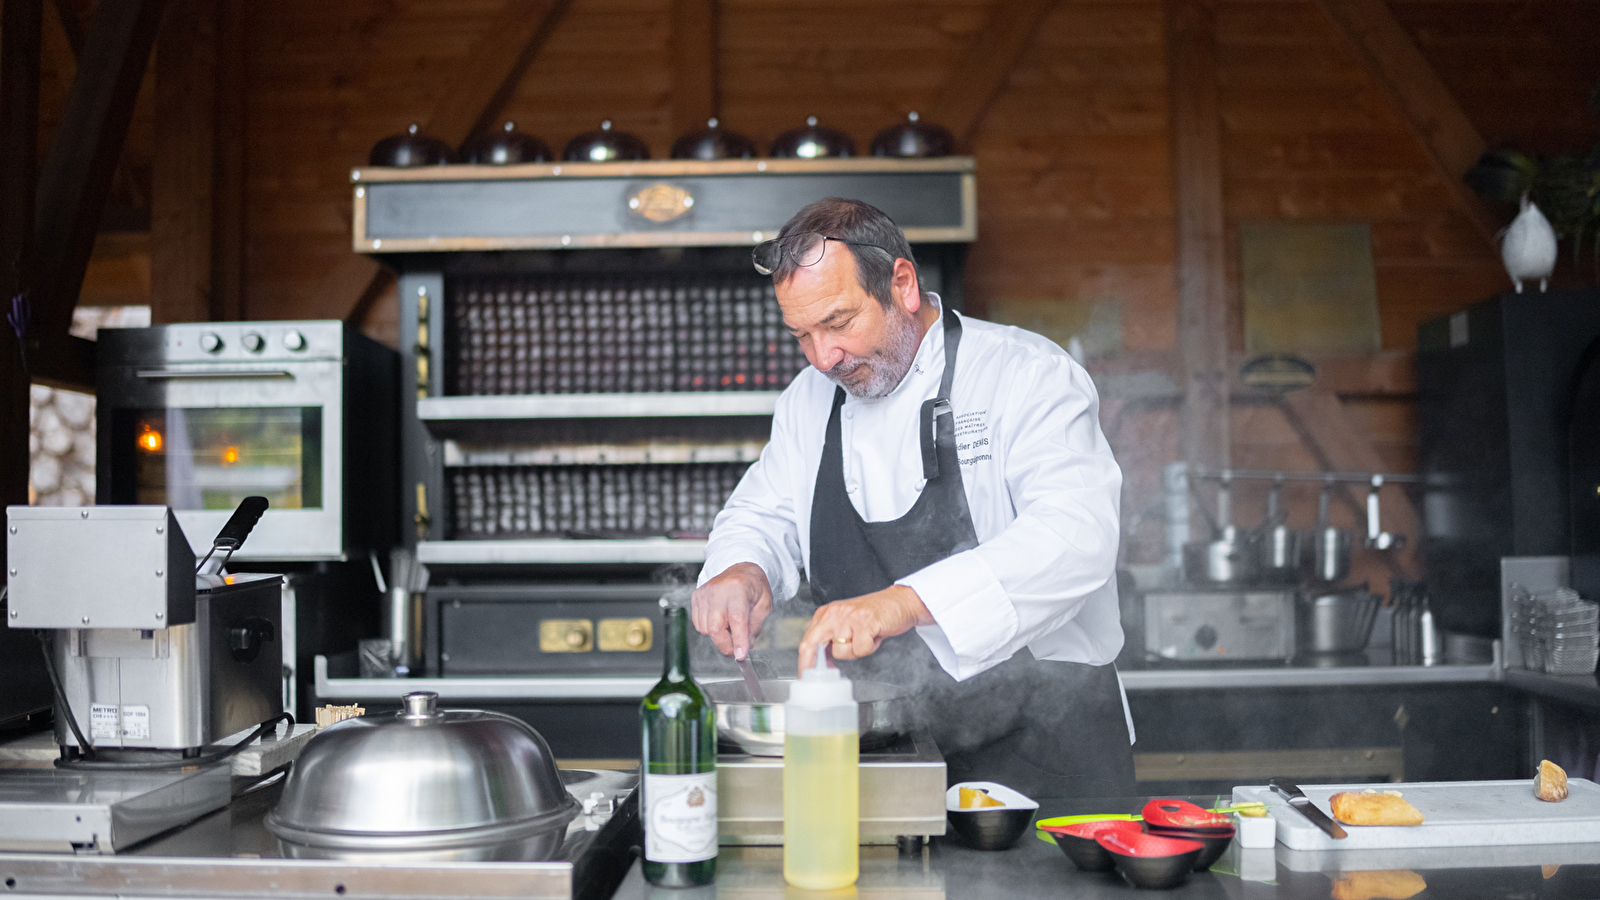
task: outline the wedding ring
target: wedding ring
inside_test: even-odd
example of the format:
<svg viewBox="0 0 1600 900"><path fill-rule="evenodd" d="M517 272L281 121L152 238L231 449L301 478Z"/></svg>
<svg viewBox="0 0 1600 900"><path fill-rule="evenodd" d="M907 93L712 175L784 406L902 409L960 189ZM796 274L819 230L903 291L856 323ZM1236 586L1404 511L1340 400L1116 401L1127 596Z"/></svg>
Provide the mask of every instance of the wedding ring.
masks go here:
<svg viewBox="0 0 1600 900"><path fill-rule="evenodd" d="M837 638L832 641L835 643L846 644L851 643L851 640L846 638Z"/></svg>

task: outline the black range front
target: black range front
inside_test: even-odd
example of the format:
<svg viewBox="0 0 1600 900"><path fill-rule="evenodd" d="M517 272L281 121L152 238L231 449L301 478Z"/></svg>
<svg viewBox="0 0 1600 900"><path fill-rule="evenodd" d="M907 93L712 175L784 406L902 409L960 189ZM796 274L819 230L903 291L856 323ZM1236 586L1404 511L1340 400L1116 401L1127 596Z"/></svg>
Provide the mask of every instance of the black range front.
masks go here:
<svg viewBox="0 0 1600 900"><path fill-rule="evenodd" d="M661 598L668 588L658 584L524 583L505 584L466 584L437 586L428 592L424 606L426 675L433 677L535 676L647 676L659 673L661 662Z"/></svg>

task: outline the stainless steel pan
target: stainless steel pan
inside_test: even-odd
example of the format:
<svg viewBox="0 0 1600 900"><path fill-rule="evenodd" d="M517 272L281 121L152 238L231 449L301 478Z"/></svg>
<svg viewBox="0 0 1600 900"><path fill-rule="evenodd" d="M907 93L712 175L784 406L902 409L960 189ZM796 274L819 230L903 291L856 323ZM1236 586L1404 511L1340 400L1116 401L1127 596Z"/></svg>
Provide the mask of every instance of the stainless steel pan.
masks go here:
<svg viewBox="0 0 1600 900"><path fill-rule="evenodd" d="M757 756L782 756L784 741L783 707L794 679L772 679L759 682L768 702L753 702L743 681L715 682L704 685L704 690L715 704L719 744L726 749ZM906 729L907 703L903 689L881 682L853 681L854 698L859 702L859 729L861 750L871 750L891 744Z"/></svg>

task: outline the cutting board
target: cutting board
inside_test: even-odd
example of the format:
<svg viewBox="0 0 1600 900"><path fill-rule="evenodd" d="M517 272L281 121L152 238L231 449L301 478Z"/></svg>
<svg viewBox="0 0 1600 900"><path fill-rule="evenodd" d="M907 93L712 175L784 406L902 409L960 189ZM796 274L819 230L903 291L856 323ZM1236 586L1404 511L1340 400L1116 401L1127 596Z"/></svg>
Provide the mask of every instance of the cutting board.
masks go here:
<svg viewBox="0 0 1600 900"><path fill-rule="evenodd" d="M1600 834L1600 785L1586 779L1569 779L1569 798L1555 804L1535 798L1531 778L1512 781L1451 782L1348 785L1302 785L1303 793L1331 819L1330 797L1339 791L1397 790L1426 817L1419 826L1344 826L1349 837L1335 841L1265 786L1240 786L1232 789L1235 802L1265 802L1276 823L1277 841L1293 850L1351 850L1578 843L1595 842Z"/></svg>

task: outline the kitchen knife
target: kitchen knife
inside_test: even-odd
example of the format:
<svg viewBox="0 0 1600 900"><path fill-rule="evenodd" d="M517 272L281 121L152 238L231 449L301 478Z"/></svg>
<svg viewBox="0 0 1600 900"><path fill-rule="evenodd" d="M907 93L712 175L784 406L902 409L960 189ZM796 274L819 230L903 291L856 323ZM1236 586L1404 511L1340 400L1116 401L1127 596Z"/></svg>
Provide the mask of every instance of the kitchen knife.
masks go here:
<svg viewBox="0 0 1600 900"><path fill-rule="evenodd" d="M1331 819L1310 801L1297 785L1287 780L1275 778L1269 781L1269 787L1288 802L1287 803L1335 840L1346 838L1347 834L1342 827Z"/></svg>

